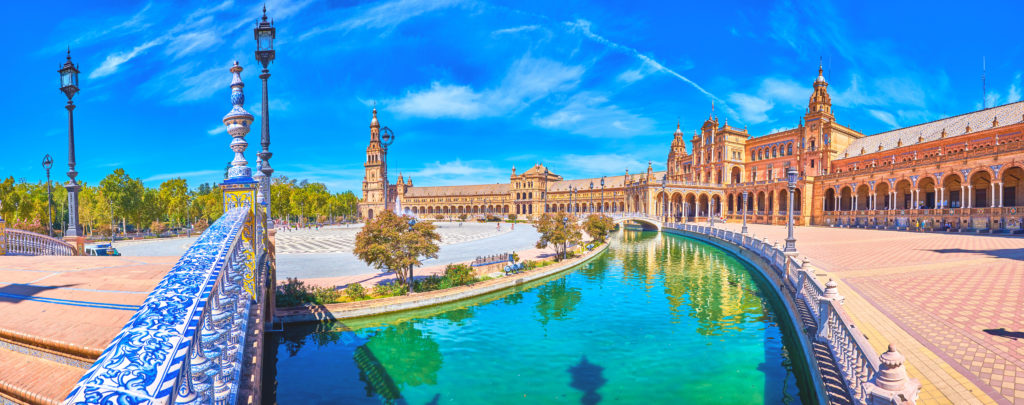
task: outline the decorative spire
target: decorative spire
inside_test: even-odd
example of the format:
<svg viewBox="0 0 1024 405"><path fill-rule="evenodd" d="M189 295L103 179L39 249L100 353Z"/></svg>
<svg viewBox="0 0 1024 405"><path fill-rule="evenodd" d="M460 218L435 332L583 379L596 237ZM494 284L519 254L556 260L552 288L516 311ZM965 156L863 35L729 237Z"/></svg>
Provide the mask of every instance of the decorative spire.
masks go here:
<svg viewBox="0 0 1024 405"><path fill-rule="evenodd" d="M370 125L371 128L379 128L379 123L377 117L377 111L375 107L375 105L372 111L372 117Z"/></svg>
<svg viewBox="0 0 1024 405"><path fill-rule="evenodd" d="M262 20L262 21L266 22L267 21L266 8L266 4L264 3L262 10L263 11Z"/></svg>
<svg viewBox="0 0 1024 405"><path fill-rule="evenodd" d="M229 179L251 179L251 171L243 154L248 144L244 139L249 130L254 117L243 108L245 100L243 90L244 84L239 76L243 69L236 60L230 70L232 74L231 91L231 99L232 107L229 113L224 116L223 120L228 132L233 138L229 147L235 152L235 156L231 163L231 167L228 172Z"/></svg>

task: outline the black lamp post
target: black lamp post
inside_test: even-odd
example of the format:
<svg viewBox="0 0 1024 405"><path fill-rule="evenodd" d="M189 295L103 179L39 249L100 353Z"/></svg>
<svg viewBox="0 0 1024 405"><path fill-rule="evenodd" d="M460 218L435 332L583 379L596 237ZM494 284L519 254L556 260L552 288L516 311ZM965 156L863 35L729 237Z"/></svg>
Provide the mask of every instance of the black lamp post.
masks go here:
<svg viewBox="0 0 1024 405"><path fill-rule="evenodd" d="M748 231L746 220L746 215L749 208L748 203L748 197L749 191L743 191L743 225L740 233L746 234Z"/></svg>
<svg viewBox="0 0 1024 405"><path fill-rule="evenodd" d="M264 5L262 19L254 30L254 38L257 42L256 58L263 66L262 74L258 77L262 80L261 133L261 142L262 150L257 156L264 162L260 170L265 176L261 185L264 189L264 199L266 206L266 213L267 229L273 228L273 222L271 218L271 212L270 177L274 171L268 163L273 154L269 151L270 140L269 121L268 92L267 82L270 76L268 65L277 57L273 46L273 42L276 36L276 29L273 25L273 21L268 22Z"/></svg>
<svg viewBox="0 0 1024 405"><path fill-rule="evenodd" d="M388 209L388 195L389 183L387 171L387 152L390 145L394 143L395 137L393 131L388 127L386 126L381 128L380 133L382 153L383 173L382 179L383 185L384 209Z"/></svg>
<svg viewBox="0 0 1024 405"><path fill-rule="evenodd" d="M794 193L796 186L798 171L794 168L790 167L787 171L788 191L788 235L785 241L784 253L791 254L796 254L795 241L793 230L794 223L793 218L793 213Z"/></svg>
<svg viewBox="0 0 1024 405"><path fill-rule="evenodd" d="M68 228L66 236L73 237L81 236L80 225L78 221L78 192L81 188L75 179L78 173L74 170L76 166L73 121L73 111L75 107L72 100L73 96L79 91L79 85L78 76L80 72L77 66L71 62L70 50L68 50L66 62L59 68L61 90L66 96L68 100L66 107L68 114L69 129L68 138L68 161L69 169L67 173L70 179L65 185L68 192L68 203L69 209Z"/></svg>
<svg viewBox="0 0 1024 405"><path fill-rule="evenodd" d="M46 154L42 162L42 166L44 167L46 173L48 197L47 204L48 212L47 210L48 218L48 234L51 238L53 235L52 202L52 189L50 179L50 170L52 166L53 162L52 157L48 154Z"/></svg>
<svg viewBox="0 0 1024 405"><path fill-rule="evenodd" d="M563 232L565 237L563 241L563 258L567 257L567 224L569 220L568 216L564 217L563 218Z"/></svg>
<svg viewBox="0 0 1024 405"><path fill-rule="evenodd" d="M600 183L601 187L601 206L600 211L603 215L605 213L604 200L605 179L605 176L602 176Z"/></svg>
<svg viewBox="0 0 1024 405"><path fill-rule="evenodd" d="M588 215L592 215L593 211L593 194L594 184L592 180L589 185L589 200Z"/></svg>

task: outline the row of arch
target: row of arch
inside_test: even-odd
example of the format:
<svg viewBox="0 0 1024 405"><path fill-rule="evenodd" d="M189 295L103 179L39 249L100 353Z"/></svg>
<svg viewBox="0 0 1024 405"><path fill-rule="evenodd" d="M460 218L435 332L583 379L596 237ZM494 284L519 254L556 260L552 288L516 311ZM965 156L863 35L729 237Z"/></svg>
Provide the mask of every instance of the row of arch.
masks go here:
<svg viewBox="0 0 1024 405"><path fill-rule="evenodd" d="M793 142L789 141L784 144L774 145L770 147L764 147L753 149L751 156L753 160L760 160L773 158L783 156L791 155L794 153L793 148Z"/></svg>
<svg viewBox="0 0 1024 405"><path fill-rule="evenodd" d="M744 203L742 192L733 193L727 194L727 211L729 214L742 213L745 206L748 213L760 215L780 215L788 213L789 190L784 188L779 190L771 190L749 191L746 203ZM803 191L799 188L794 189L793 209L795 214L799 214L802 210L802 197Z"/></svg>
<svg viewBox="0 0 1024 405"><path fill-rule="evenodd" d="M978 169L965 169L959 172L942 173L865 183L844 185L835 185L826 189L823 201L823 210L828 211L921 209L950 208L1014 207L1024 205L1024 168L1017 166L1004 168L1001 165Z"/></svg>
<svg viewBox="0 0 1024 405"><path fill-rule="evenodd" d="M623 211L625 208L625 202L599 202L595 203L593 202L585 203L559 204L545 204L545 212L559 212L582 213L592 212L607 213L615 213Z"/></svg>
<svg viewBox="0 0 1024 405"><path fill-rule="evenodd" d="M713 217L722 215L722 195L714 193L698 193L690 192L686 193L674 192L670 193L662 192L658 192L655 196L655 204L650 213L658 217L667 217L671 220L680 221L684 218L690 219L701 217Z"/></svg>
<svg viewBox="0 0 1024 405"><path fill-rule="evenodd" d="M505 214L510 212L510 205L474 205L472 206L430 206L424 207L414 206L405 208L405 213L416 214Z"/></svg>

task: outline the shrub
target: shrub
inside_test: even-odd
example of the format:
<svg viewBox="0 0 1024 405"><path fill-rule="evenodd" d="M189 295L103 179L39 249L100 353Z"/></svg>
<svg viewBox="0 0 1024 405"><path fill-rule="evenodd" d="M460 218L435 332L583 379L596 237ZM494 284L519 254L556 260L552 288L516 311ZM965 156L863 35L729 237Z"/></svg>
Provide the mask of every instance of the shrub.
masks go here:
<svg viewBox="0 0 1024 405"><path fill-rule="evenodd" d="M452 286L457 286L470 284L476 281L473 273L473 269L471 266L463 264L451 264L446 267L445 272L443 277L451 281Z"/></svg>
<svg viewBox="0 0 1024 405"><path fill-rule="evenodd" d="M372 295L377 298L382 298L394 296L404 295L407 290L406 287L397 283L393 283L389 284L379 284L374 286L372 290Z"/></svg>
<svg viewBox="0 0 1024 405"><path fill-rule="evenodd" d="M277 307L285 307L298 306L306 304L311 304L320 305L341 302L343 301L343 295L338 290L328 287L308 286L296 278L288 278L285 283L279 286L276 293Z"/></svg>
<svg viewBox="0 0 1024 405"><path fill-rule="evenodd" d="M466 220L468 217L468 215L464 213L458 216L460 221L466 221Z"/></svg>
<svg viewBox="0 0 1024 405"><path fill-rule="evenodd" d="M350 298L354 300L360 300L368 298L367 295L367 290L359 283L351 283L344 289L344 293Z"/></svg>

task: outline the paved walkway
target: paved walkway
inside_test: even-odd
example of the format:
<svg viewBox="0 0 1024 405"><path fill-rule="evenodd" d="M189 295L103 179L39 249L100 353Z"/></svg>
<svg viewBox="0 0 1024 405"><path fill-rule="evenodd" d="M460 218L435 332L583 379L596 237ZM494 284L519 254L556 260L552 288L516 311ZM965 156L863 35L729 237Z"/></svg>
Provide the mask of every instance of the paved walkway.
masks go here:
<svg viewBox="0 0 1024 405"><path fill-rule="evenodd" d="M178 257L142 258L87 257L30 257L4 256L0 259L0 373L0 392L12 389L35 394L45 402L60 401L122 328L162 277L171 269Z"/></svg>
<svg viewBox="0 0 1024 405"><path fill-rule="evenodd" d="M924 383L920 403L999 403L1024 405L1024 251L1024 237L926 233L814 227L796 227L795 234L799 256L807 256L813 265L828 272L826 278L836 278L840 285L840 293L847 298L845 305L877 351L883 352L889 342L894 342L907 357L910 374ZM786 227L749 224L751 234L781 242L786 236ZM724 224L728 228L739 232L740 224Z"/></svg>

